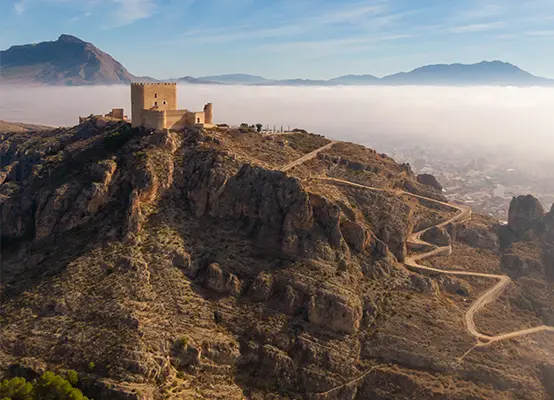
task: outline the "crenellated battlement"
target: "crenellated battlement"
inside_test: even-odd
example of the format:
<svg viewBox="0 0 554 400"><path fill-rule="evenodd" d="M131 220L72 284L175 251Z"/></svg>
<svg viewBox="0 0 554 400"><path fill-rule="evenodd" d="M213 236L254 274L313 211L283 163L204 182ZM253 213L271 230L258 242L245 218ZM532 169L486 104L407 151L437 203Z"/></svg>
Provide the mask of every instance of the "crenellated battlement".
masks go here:
<svg viewBox="0 0 554 400"><path fill-rule="evenodd" d="M144 113L157 113L162 114L168 112L164 110L152 109L145 109L141 111Z"/></svg>
<svg viewBox="0 0 554 400"><path fill-rule="evenodd" d="M132 82L131 85L134 86L153 86L151 85L160 86L176 86L177 84L178 83L172 82L167 83L165 82L160 83L156 82Z"/></svg>

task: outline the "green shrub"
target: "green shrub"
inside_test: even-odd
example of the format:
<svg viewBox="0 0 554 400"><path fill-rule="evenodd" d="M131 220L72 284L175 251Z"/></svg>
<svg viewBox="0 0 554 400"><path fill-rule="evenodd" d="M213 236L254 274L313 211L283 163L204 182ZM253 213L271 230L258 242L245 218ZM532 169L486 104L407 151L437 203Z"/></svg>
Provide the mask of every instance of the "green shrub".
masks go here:
<svg viewBox="0 0 554 400"><path fill-rule="evenodd" d="M71 385L76 386L79 380L78 375L78 373L74 370L68 370L67 373L67 379Z"/></svg>
<svg viewBox="0 0 554 400"><path fill-rule="evenodd" d="M185 336L181 336L177 341L177 345L182 348L185 348L188 344L188 338Z"/></svg>
<svg viewBox="0 0 554 400"><path fill-rule="evenodd" d="M138 160L142 160L147 158L147 153L143 151L137 151L133 153L134 157Z"/></svg>
<svg viewBox="0 0 554 400"><path fill-rule="evenodd" d="M96 366L95 367L95 363L91 361L91 362L88 363L87 367L90 371L94 370Z"/></svg>
<svg viewBox="0 0 554 400"><path fill-rule="evenodd" d="M83 395L81 391L73 387L70 382L55 374L47 370L39 379L35 384L34 391L35 395L35 399L54 400L89 400Z"/></svg>
<svg viewBox="0 0 554 400"><path fill-rule="evenodd" d="M23 378L17 377L0 382L0 399L5 400L89 400L83 395L81 391L73 387L71 381L78 382L78 376L76 371L68 371L68 377L69 381L47 370L39 379L32 382L28 382Z"/></svg>
<svg viewBox="0 0 554 400"><path fill-rule="evenodd" d="M122 147L127 141L131 138L133 131L128 125L124 125L118 131L114 131L107 133L103 140L103 143L106 148L111 151L115 151Z"/></svg>
<svg viewBox="0 0 554 400"><path fill-rule="evenodd" d="M6 399L13 400L34 400L35 398L33 392L33 384L27 381L23 378L16 377L9 380L5 380L0 383L0 397L2 400Z"/></svg>

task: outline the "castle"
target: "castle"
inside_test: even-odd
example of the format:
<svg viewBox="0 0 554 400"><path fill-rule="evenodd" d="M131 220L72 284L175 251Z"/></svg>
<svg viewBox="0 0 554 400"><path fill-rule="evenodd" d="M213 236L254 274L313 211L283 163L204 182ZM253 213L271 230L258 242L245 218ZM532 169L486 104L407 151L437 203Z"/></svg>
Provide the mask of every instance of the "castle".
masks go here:
<svg viewBox="0 0 554 400"><path fill-rule="evenodd" d="M190 111L186 109L177 110L177 87L176 83L131 83L131 94L132 114L131 118L133 127L138 127L140 126L151 129L181 129L187 125L199 125L207 127L213 126L213 112L211 103L206 104L203 111L198 112Z"/></svg>

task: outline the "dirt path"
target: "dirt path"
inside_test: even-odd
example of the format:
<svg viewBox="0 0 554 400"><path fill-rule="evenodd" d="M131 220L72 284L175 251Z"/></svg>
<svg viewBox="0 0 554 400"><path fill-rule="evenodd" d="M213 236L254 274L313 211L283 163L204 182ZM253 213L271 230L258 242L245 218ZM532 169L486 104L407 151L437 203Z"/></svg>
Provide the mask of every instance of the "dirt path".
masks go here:
<svg viewBox="0 0 554 400"><path fill-rule="evenodd" d="M282 168L281 167L280 171L285 172L314 158L321 152L326 150L330 148L338 142L332 141L326 145L313 151L294 161L286 165Z"/></svg>
<svg viewBox="0 0 554 400"><path fill-rule="evenodd" d="M533 328L492 336L483 334L478 331L473 316L488 304L496 300L507 286L511 283L511 279L506 275L489 274L465 271L449 270L443 270L425 266L418 264L418 261L440 255L450 255L452 252L452 246L437 247L421 239L423 234L434 227L443 227L456 222L469 218L472 213L470 208L466 206L451 204L400 190L393 192L398 195L400 194L422 199L446 206L456 210L456 215L446 221L412 234L408 237L408 242L423 245L430 246L434 249L426 252L409 256L404 262L409 269L416 270L420 270L449 275L479 277L495 279L499 282L493 286L484 293L474 302L466 313L464 318L466 327L469 333L478 340L478 346L486 346L496 342L535 333L547 331L554 332L554 327L544 325ZM341 184L375 191L388 192L392 191L372 187L334 178L324 177L315 179L337 184Z"/></svg>

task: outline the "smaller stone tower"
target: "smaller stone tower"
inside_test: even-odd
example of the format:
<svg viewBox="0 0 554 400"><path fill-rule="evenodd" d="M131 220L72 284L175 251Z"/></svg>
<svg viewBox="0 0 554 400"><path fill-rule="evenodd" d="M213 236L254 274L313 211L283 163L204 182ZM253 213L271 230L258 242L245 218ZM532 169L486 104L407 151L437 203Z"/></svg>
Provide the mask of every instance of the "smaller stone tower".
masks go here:
<svg viewBox="0 0 554 400"><path fill-rule="evenodd" d="M213 125L213 107L212 103L207 103L204 107L204 116L205 114L204 120L205 124Z"/></svg>

